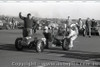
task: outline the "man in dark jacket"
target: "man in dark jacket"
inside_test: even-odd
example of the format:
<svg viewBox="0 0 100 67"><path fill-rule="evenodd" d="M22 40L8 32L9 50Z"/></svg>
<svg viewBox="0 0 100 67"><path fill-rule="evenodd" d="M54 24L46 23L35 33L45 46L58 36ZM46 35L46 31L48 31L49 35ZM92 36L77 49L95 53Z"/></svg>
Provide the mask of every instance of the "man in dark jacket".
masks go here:
<svg viewBox="0 0 100 67"><path fill-rule="evenodd" d="M89 37L91 37L91 22L90 18L87 18L86 23L85 21L86 27L86 35L88 32Z"/></svg>
<svg viewBox="0 0 100 67"><path fill-rule="evenodd" d="M47 49L51 46L53 37L52 36L51 32L50 32L48 27L46 26L45 25L43 32L43 34L46 39L46 44L45 48L47 48Z"/></svg>
<svg viewBox="0 0 100 67"><path fill-rule="evenodd" d="M28 37L29 35L29 38L32 34L32 29L33 21L32 17L30 13L27 14L27 17L23 17L21 14L21 13L20 11L19 16L24 22L23 35L23 37Z"/></svg>
<svg viewBox="0 0 100 67"><path fill-rule="evenodd" d="M97 27L98 24L97 23L95 19L92 19L91 21L92 25L91 25L93 28Z"/></svg>

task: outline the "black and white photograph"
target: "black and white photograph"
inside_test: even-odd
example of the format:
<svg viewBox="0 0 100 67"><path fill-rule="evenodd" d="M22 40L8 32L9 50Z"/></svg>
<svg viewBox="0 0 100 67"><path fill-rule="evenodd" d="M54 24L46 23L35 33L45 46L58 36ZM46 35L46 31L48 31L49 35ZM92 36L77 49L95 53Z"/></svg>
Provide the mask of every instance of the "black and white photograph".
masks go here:
<svg viewBox="0 0 100 67"><path fill-rule="evenodd" d="M80 1L82 0L76 1L78 0L70 1L66 0L68 1L30 1L31 2L25 1L18 2L14 1L10 1L6 2L0 1L0 67L100 67L100 2L92 1Z"/></svg>

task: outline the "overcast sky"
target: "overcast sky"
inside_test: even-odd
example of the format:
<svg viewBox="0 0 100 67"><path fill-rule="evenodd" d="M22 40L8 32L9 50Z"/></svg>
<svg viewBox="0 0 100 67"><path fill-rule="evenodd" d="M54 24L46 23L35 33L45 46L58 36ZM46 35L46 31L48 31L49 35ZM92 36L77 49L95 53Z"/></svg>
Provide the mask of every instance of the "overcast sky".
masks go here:
<svg viewBox="0 0 100 67"><path fill-rule="evenodd" d="M53 18L51 17L58 18L67 18L67 16L71 16L72 20L74 18L76 19L80 17L83 18L91 17L90 18L100 19L100 1L99 3L89 2L58 2L60 3L54 2L37 2L29 3L25 3L21 2L23 3L0 3L0 15L7 15L14 16L18 16L19 12L22 12L22 15L25 16L26 16L27 13L30 13L35 16L43 18L41 17Z"/></svg>

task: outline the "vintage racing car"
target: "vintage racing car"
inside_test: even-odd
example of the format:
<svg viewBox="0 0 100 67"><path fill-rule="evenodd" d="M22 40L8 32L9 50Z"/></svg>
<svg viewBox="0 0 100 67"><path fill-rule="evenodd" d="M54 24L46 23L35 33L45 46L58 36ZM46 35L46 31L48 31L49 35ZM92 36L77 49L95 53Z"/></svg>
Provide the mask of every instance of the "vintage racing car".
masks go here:
<svg viewBox="0 0 100 67"><path fill-rule="evenodd" d="M30 48L34 48L36 51L36 52L40 53L41 51L42 53L45 48L47 44L47 40L44 36L40 35L42 37L39 37L39 34L38 36L36 32L33 36L36 36L34 37L18 37L15 41L15 48L18 50L23 50L24 47L28 47L30 50ZM52 32L49 33L52 35L48 36L52 38L51 44L49 45L53 45L52 44L56 46L62 46L62 49L65 50L69 50L70 48L69 49L70 39L69 38L65 38L63 37L63 33L60 32L65 32L61 30L59 31L55 33L58 33L56 34L55 38ZM60 33L59 35L58 32ZM55 30L54 29L54 31L55 31ZM56 29L56 31L57 31L57 30Z"/></svg>

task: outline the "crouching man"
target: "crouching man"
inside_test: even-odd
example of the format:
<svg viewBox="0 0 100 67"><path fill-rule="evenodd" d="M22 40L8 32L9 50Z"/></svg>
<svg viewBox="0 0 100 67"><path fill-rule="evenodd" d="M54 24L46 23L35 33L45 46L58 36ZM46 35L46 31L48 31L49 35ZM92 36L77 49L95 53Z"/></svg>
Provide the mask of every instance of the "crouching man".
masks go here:
<svg viewBox="0 0 100 67"><path fill-rule="evenodd" d="M50 32L48 27L46 25L43 30L43 34L46 39L46 44L45 48L47 48L47 49L51 46L52 42L52 34Z"/></svg>
<svg viewBox="0 0 100 67"><path fill-rule="evenodd" d="M70 50L73 46L73 44L74 40L78 37L78 29L76 25L77 24L72 24L67 28L67 32L69 32L69 33L67 37L68 38L70 38L70 42L69 46Z"/></svg>

